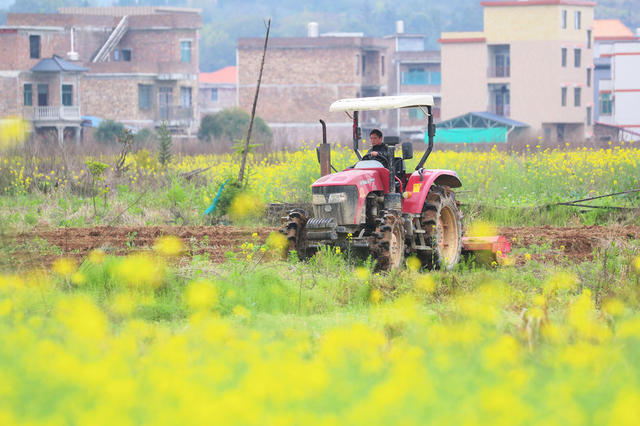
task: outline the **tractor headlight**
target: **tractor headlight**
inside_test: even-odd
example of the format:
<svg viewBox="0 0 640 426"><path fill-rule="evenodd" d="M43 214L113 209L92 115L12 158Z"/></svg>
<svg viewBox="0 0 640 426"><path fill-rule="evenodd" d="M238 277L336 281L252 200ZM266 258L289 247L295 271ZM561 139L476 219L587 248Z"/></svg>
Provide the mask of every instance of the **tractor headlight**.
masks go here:
<svg viewBox="0 0 640 426"><path fill-rule="evenodd" d="M342 192L338 193L335 193L329 194L328 203L331 204L340 203L346 201L347 198L346 193Z"/></svg>
<svg viewBox="0 0 640 426"><path fill-rule="evenodd" d="M312 197L312 203L315 205L321 205L326 204L326 199L324 195L322 194L313 194Z"/></svg>

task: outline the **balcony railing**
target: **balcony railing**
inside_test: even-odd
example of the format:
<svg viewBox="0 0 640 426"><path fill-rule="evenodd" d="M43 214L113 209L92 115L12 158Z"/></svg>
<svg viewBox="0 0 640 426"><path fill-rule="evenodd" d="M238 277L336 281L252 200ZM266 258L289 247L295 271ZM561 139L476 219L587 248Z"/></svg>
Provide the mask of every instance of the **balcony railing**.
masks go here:
<svg viewBox="0 0 640 426"><path fill-rule="evenodd" d="M177 122L188 122L193 120L193 107L173 106L159 106L156 112L156 116L155 120L158 122L166 122L170 124Z"/></svg>
<svg viewBox="0 0 640 426"><path fill-rule="evenodd" d="M510 115L510 104L505 104L499 105L495 104L497 105L489 105L488 107L488 111L494 114L505 117L509 117Z"/></svg>
<svg viewBox="0 0 640 426"><path fill-rule="evenodd" d="M401 85L441 85L441 72L433 71L418 71L416 72L402 72L401 77Z"/></svg>
<svg viewBox="0 0 640 426"><path fill-rule="evenodd" d="M489 67L488 70L488 77L493 78L510 77L510 66L495 66L493 67Z"/></svg>
<svg viewBox="0 0 640 426"><path fill-rule="evenodd" d="M25 117L33 121L56 121L60 120L67 121L81 120L80 106L37 106L35 107L29 107L25 108Z"/></svg>

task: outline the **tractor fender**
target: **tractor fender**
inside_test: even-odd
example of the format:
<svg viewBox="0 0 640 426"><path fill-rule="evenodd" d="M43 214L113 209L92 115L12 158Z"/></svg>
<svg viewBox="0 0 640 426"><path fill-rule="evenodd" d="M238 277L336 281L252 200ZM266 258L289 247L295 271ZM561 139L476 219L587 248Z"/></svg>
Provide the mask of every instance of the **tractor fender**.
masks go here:
<svg viewBox="0 0 640 426"><path fill-rule="evenodd" d="M405 190L406 196L403 203L403 213L418 214L422 212L422 209L428 193L432 185L438 185L447 186L451 188L457 188L463 186L455 171L439 169L428 170L422 169L422 176L419 171L413 172L409 179Z"/></svg>

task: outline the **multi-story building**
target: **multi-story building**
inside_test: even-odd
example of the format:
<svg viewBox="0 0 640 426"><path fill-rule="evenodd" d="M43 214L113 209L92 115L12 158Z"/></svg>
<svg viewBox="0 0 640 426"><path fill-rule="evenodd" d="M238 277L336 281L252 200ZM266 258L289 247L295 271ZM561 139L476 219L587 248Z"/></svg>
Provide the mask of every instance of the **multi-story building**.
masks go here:
<svg viewBox="0 0 640 426"><path fill-rule="evenodd" d="M110 7L106 8L61 8L57 14L7 14L7 26L0 27L0 98L8 100L0 103L0 115L23 114L32 120L36 129L55 128L61 141L66 134L78 133L80 122L87 116L116 120L137 128L159 126L163 121L176 133L188 134L196 130L199 116L196 102L198 91L198 34L201 23L199 10L157 7Z"/></svg>
<svg viewBox="0 0 640 426"><path fill-rule="evenodd" d="M431 94L434 98L435 105L433 109L433 115L437 123L440 119L441 96L440 92L441 78L441 60L439 51L425 50L426 38L423 34L404 34L403 21L397 21L396 26L396 34L385 38L392 40L392 68L389 74L389 94L405 95L416 94ZM423 111L417 108L412 108L393 111L389 117L389 128L397 129L396 133L403 138L424 139L425 119Z"/></svg>
<svg viewBox="0 0 640 426"><path fill-rule="evenodd" d="M474 111L484 111L528 124L529 135L543 137L546 141L582 140L593 135L593 92L591 88L593 73L593 2L576 0L522 0L518 1L487 1L480 3L484 8L484 30L479 32L443 33L440 40L442 60L442 118L446 120Z"/></svg>
<svg viewBox="0 0 640 426"><path fill-rule="evenodd" d="M321 136L320 118L327 122L329 139L348 142L352 133L352 122L343 114L328 112L329 105L336 100L343 98L419 93L435 94L439 106L439 54L425 50L424 36L405 34L399 22L396 35L382 38L365 37L362 33L331 33L319 35L317 23L310 23L308 37L290 38L271 38L269 42L256 113L266 120L273 130L276 143L282 145L296 145L303 141L319 140ZM238 73L238 106L250 112L254 99L264 40L259 38L243 38L238 41L237 59ZM424 135L425 121L420 117L421 111L368 111L362 113L360 120L364 129L378 127L388 134L394 134L409 138L413 135Z"/></svg>
<svg viewBox="0 0 640 426"><path fill-rule="evenodd" d="M640 67L640 34L636 35L619 20L595 20L594 25L594 63L595 67L594 76L594 119L596 123L596 135L607 138L632 137L636 138L640 132L640 78L638 71Z"/></svg>
<svg viewBox="0 0 640 426"><path fill-rule="evenodd" d="M208 73L200 73L199 78L199 97L198 104L201 116L218 112L223 109L237 107L237 66L228 66L219 70Z"/></svg>

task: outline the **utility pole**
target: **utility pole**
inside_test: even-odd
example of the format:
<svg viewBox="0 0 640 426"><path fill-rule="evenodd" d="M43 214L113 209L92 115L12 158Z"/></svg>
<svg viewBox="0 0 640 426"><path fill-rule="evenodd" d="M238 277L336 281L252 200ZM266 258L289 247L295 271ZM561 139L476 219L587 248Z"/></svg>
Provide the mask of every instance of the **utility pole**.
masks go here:
<svg viewBox="0 0 640 426"><path fill-rule="evenodd" d="M241 165L238 178L238 183L241 185L243 181L246 162L252 130L256 109L260 86L261 82L265 59L269 35L271 21L270 17L267 23L267 27L262 58L253 105L251 115L248 131L243 152L242 153L242 158Z"/></svg>

